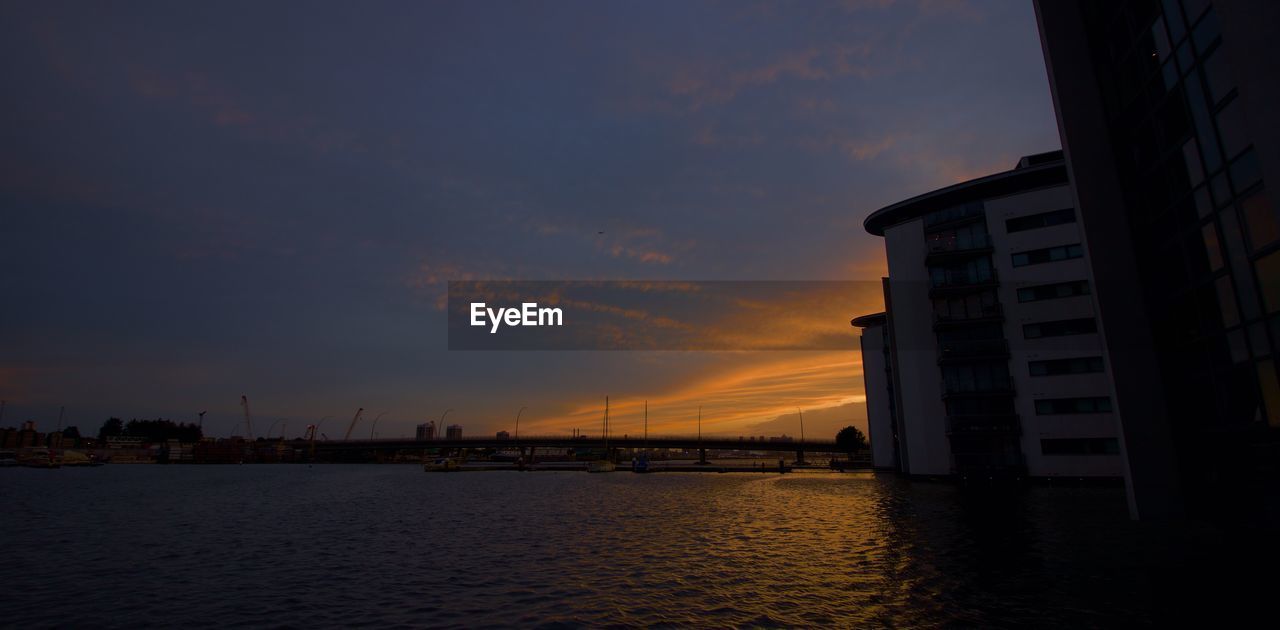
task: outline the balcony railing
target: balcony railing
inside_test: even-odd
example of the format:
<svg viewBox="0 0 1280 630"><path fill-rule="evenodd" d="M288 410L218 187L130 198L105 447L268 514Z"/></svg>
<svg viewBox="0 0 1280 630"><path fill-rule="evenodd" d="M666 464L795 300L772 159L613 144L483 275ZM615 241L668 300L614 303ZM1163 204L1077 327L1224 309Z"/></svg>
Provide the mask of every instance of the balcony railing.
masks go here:
<svg viewBox="0 0 1280 630"><path fill-rule="evenodd" d="M966 452L962 453L953 453L953 460L958 473L965 474L988 473L997 474L1018 474L1025 470L1025 458L1022 453L978 452Z"/></svg>
<svg viewBox="0 0 1280 630"><path fill-rule="evenodd" d="M931 293L946 292L993 286L998 282L998 274L992 269L987 271L970 273L966 272L951 272L931 279Z"/></svg>
<svg viewBox="0 0 1280 630"><path fill-rule="evenodd" d="M1014 414L975 414L973 415L951 415L946 417L946 428L948 435L972 436L989 435L1020 435L1021 430L1018 416Z"/></svg>
<svg viewBox="0 0 1280 630"><path fill-rule="evenodd" d="M984 339L980 340L965 340L940 342L938 346L938 361L942 362L963 359L986 358L1006 358L1010 356L1007 340L1002 339Z"/></svg>
<svg viewBox="0 0 1280 630"><path fill-rule="evenodd" d="M970 323L984 323L1003 320L1003 306L999 303L985 305L973 312L951 313L934 313L934 321L935 327L945 327Z"/></svg>
<svg viewBox="0 0 1280 630"><path fill-rule="evenodd" d="M1005 396L1013 396L1015 392L1012 382L985 383L980 385L971 383L948 383L944 380L942 384L943 398L958 397Z"/></svg>

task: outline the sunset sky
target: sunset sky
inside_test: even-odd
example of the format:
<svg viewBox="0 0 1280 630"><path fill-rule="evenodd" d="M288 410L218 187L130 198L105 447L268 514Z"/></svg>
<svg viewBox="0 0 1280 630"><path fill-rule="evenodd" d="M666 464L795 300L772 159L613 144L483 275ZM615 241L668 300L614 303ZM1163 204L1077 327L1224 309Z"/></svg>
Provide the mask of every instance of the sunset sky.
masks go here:
<svg viewBox="0 0 1280 630"><path fill-rule="evenodd" d="M845 2L433 2L5 3L0 6L0 104L0 397L7 401L1 427L30 419L50 431L64 405L68 424L94 431L108 416L194 419L204 409L207 435L241 433L240 395L250 396L258 434L283 417L291 437L326 415L322 432L339 436L358 406L377 416L380 437L411 435L415 425L445 412L471 435L509 429L522 405L521 434L598 430L604 395L610 395L618 433L640 433L642 401L649 400L651 433L693 433L699 404L705 433L732 435L798 434L796 408L804 408L806 434L828 438L845 423L866 424L858 352L449 352L443 300L448 280L876 280L885 273L883 242L861 230L862 218L879 207L950 183L1009 168L1022 156L1059 147L1031 2L849 0ZM848 318L881 308L870 299L851 313L771 313L857 335Z"/></svg>

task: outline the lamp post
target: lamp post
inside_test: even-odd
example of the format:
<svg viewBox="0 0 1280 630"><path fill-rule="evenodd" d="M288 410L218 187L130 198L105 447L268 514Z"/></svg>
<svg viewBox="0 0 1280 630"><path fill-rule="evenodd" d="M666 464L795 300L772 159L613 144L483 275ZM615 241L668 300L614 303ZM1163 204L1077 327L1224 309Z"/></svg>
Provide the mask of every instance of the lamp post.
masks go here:
<svg viewBox="0 0 1280 630"><path fill-rule="evenodd" d="M515 438L517 449L519 446L519 423L522 412L524 411L526 407L522 406L518 411L515 421Z"/></svg>

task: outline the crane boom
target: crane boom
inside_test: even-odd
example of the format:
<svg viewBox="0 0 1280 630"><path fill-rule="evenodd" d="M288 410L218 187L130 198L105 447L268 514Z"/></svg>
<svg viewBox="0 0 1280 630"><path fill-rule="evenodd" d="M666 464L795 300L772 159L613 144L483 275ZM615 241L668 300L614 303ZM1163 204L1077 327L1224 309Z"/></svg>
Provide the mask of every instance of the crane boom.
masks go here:
<svg viewBox="0 0 1280 630"><path fill-rule="evenodd" d="M246 425L246 435L249 440L253 440L253 434L251 424L251 415L249 402L246 395L242 395L241 404L243 408Z"/></svg>
<svg viewBox="0 0 1280 630"><path fill-rule="evenodd" d="M344 438L344 441L349 441L352 433L357 423L360 418L363 411L362 407L357 410L351 422Z"/></svg>

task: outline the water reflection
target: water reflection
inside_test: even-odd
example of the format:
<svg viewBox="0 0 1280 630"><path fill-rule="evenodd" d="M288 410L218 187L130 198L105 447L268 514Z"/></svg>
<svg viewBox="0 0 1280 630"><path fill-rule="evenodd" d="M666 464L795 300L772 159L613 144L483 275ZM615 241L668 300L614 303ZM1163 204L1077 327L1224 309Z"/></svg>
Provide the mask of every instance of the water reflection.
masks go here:
<svg viewBox="0 0 1280 630"><path fill-rule="evenodd" d="M1161 551L1138 545L1119 489L1027 489L1016 496L964 493L948 485L869 475L485 473L428 476L409 466L275 466L201 467L112 466L82 471L5 470L0 489L9 560L0 569L11 601L7 621L16 625L162 624L235 625L395 624L465 626L501 624L783 626L842 625L1091 625L1150 621L1152 594L1141 567Z"/></svg>

